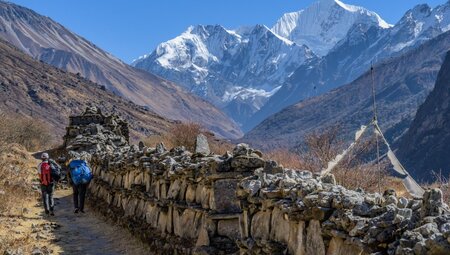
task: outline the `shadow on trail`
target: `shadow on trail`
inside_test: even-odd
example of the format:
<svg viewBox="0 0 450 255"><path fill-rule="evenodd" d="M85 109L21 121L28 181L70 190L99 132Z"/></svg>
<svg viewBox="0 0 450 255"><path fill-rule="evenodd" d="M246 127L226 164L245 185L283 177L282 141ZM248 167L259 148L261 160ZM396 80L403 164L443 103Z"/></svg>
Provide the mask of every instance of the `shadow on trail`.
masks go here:
<svg viewBox="0 0 450 255"><path fill-rule="evenodd" d="M87 206L85 214L81 213L75 214L72 205L72 190L57 190L55 194L55 212L56 216L51 216L47 217L54 227L53 232L56 238L55 243L62 250L62 254L90 254L101 255L136 254L151 254L147 247L136 239L131 236L131 234L124 229L109 222L102 216L96 213Z"/></svg>

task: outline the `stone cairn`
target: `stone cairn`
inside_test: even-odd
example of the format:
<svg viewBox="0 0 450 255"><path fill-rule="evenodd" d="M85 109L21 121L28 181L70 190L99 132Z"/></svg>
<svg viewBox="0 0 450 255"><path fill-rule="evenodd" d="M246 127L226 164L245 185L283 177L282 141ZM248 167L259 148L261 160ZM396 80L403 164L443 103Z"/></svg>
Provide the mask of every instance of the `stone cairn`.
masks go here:
<svg viewBox="0 0 450 255"><path fill-rule="evenodd" d="M131 231L152 247L158 254L297 254L302 255L405 254L450 254L450 218L447 205L442 202L442 192L437 189L427 190L423 199L409 199L396 196L395 191L389 190L382 194L348 190L336 184L334 177L330 175L321 177L310 172L287 169L272 161L263 160L262 153L243 144L237 145L233 151L220 155L211 155L206 137L201 134L197 139L195 152L190 152L181 147L167 150L162 143L150 148L141 143L137 146L128 144L128 129L126 123L116 116L104 117L96 108L90 108L80 116L71 117L65 140L66 150L88 154L95 177L90 186L90 202L95 208Z"/></svg>

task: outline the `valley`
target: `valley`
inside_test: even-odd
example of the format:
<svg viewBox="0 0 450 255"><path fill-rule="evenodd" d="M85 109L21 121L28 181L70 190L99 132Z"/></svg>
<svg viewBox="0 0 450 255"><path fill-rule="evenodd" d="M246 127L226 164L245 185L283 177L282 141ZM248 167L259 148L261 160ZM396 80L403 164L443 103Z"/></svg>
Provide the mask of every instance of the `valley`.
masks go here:
<svg viewBox="0 0 450 255"><path fill-rule="evenodd" d="M0 1L0 255L91 254L236 254L361 255L378 254L407 255L450 255L450 146L450 0L426 0L414 6L411 2L378 2L327 0L313 0L284 3L269 1L255 3L230 0L226 2L134 1L127 3L93 1L37 2L30 0ZM75 185L75 190L87 190L88 214L72 199L70 186L77 182L76 173L86 181ZM42 195L54 192L49 183L55 183L56 216ZM60 169L49 161L49 157L61 163Z"/></svg>

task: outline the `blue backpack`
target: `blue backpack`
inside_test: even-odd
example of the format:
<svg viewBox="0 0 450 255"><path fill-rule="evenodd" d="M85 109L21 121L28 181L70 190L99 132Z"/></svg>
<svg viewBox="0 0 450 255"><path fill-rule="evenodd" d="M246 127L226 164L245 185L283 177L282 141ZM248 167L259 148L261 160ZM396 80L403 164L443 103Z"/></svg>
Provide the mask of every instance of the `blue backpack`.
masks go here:
<svg viewBox="0 0 450 255"><path fill-rule="evenodd" d="M93 176L92 172L88 165L87 165L86 161L82 160L72 160L69 165L72 182L76 185L89 183L92 180Z"/></svg>

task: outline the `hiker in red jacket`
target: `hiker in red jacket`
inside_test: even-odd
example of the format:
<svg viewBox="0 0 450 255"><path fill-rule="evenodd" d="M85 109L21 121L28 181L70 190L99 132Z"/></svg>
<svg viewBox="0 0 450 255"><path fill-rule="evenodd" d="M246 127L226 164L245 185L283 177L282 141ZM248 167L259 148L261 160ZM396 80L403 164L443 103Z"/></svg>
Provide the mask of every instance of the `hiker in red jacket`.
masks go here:
<svg viewBox="0 0 450 255"><path fill-rule="evenodd" d="M54 203L53 194L55 186L55 182L56 182L58 178L55 174L58 170L59 167L56 162L50 159L48 153L42 153L41 157L42 161L38 166L38 172L40 180L41 186L42 199L46 215L54 216Z"/></svg>

